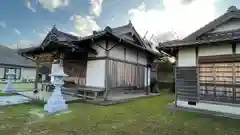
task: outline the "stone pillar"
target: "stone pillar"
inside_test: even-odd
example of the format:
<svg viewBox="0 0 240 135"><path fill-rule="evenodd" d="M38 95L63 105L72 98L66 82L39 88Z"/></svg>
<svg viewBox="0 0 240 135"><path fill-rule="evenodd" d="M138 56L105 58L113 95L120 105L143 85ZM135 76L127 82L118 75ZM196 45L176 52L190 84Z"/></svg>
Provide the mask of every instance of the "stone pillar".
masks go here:
<svg viewBox="0 0 240 135"><path fill-rule="evenodd" d="M52 94L48 100L43 109L49 113L53 113L65 111L68 109L68 105L66 104L61 91L61 87L64 83L63 80L66 75L63 70L63 67L59 64L53 64L54 70L52 70L53 72L49 75L53 78L53 82L52 82L55 87Z"/></svg>
<svg viewBox="0 0 240 135"><path fill-rule="evenodd" d="M9 93L16 92L16 90L13 86L12 81L14 78L15 74L13 69L9 69L9 70L7 74L8 82L6 86L3 91L5 93Z"/></svg>

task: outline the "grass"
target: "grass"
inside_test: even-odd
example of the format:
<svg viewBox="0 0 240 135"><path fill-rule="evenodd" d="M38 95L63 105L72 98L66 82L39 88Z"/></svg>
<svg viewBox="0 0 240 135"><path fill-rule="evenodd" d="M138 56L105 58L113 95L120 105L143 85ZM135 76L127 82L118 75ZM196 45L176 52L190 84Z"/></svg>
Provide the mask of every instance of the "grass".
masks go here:
<svg viewBox="0 0 240 135"><path fill-rule="evenodd" d="M0 92L0 96L7 96L18 95L15 93L4 93Z"/></svg>
<svg viewBox="0 0 240 135"><path fill-rule="evenodd" d="M17 134L26 135L60 135L58 134L77 135L129 135L172 135L235 135L240 134L240 121L224 118L203 115L196 113L180 112L170 113L167 108L167 104L172 102L174 96L167 93L165 93L160 96L146 99L141 99L124 104L104 107L80 103L74 103L69 105L69 107L72 112L67 114L63 114L59 116L50 116L40 119L36 122L31 124L26 124L30 121L37 120L36 117L28 113L31 109L44 108L40 106L29 104L0 108L0 131L0 135L13 135ZM1 113L2 111L6 113Z"/></svg>

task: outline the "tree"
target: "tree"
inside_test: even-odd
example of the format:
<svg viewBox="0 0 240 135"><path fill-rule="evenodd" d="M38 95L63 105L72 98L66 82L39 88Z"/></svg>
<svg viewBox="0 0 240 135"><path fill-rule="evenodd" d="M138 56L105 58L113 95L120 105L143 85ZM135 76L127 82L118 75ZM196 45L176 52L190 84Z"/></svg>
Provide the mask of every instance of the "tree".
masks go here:
<svg viewBox="0 0 240 135"><path fill-rule="evenodd" d="M162 61L158 63L156 68L157 74L157 78L160 83L159 87L163 89L164 88L170 89L171 92L175 92L175 86L174 69L174 65L176 64L169 61L169 57L165 57Z"/></svg>

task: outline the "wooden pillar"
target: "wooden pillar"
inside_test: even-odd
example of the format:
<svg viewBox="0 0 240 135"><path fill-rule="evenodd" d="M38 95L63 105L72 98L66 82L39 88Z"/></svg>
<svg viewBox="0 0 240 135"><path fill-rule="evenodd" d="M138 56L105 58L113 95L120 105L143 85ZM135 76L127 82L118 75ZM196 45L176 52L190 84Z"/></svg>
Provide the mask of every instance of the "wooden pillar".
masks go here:
<svg viewBox="0 0 240 135"><path fill-rule="evenodd" d="M139 60L138 59L139 55L138 57L138 50L137 52L137 61L136 59L137 63L135 73L135 78L137 89L140 88L139 83L140 85L139 80L139 70L138 72L139 68L138 62Z"/></svg>
<svg viewBox="0 0 240 135"><path fill-rule="evenodd" d="M105 87L104 100L107 100L108 93L109 91L109 86L108 88L109 82L108 84L109 78L109 74L108 76L109 70L109 49L108 51L109 45L108 44L108 40L106 40L105 43L105 50L106 54L105 69Z"/></svg>
<svg viewBox="0 0 240 135"><path fill-rule="evenodd" d="M197 103L200 99L200 74L199 76L200 70L198 58L199 47L197 45L195 48L195 53L196 67L197 81L197 94L196 92L197 96Z"/></svg>
<svg viewBox="0 0 240 135"><path fill-rule="evenodd" d="M236 82L236 74L237 76L236 69L236 64L235 63L231 63L233 64L232 67L232 83L235 85L232 87L233 95L233 100L236 101L237 100L236 97L237 93L236 95L236 84L235 86ZM233 43L232 46L232 54L235 55L236 55L236 43Z"/></svg>
<svg viewBox="0 0 240 135"><path fill-rule="evenodd" d="M123 62L124 66L123 71L124 75L123 73L124 77L124 86L126 86L126 82L127 78L126 73L126 48L124 46L124 64Z"/></svg>
<svg viewBox="0 0 240 135"><path fill-rule="evenodd" d="M176 84L177 82L177 69L179 65L178 62L179 64L179 55L178 57L179 53L179 49L176 49L175 56L176 54L175 59L174 74L174 85L175 91L174 89L175 95L175 104L174 102L176 108L177 106L178 94L177 96L178 89Z"/></svg>
<svg viewBox="0 0 240 135"><path fill-rule="evenodd" d="M39 68L40 64L37 59L36 64L36 73L34 86L34 90L38 90L38 83L39 77L38 72L39 74Z"/></svg>
<svg viewBox="0 0 240 135"><path fill-rule="evenodd" d="M64 53L61 53L60 56L59 62L60 66L64 67L63 66Z"/></svg>

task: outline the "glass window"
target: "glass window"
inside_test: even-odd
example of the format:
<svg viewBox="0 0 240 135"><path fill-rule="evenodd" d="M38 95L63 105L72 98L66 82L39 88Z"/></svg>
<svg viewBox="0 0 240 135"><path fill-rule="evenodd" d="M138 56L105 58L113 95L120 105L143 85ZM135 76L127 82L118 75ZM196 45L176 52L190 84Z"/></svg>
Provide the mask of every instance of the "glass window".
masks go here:
<svg viewBox="0 0 240 135"><path fill-rule="evenodd" d="M14 71L15 75L15 78L13 79L20 79L21 77L21 69L19 68L5 68L4 71L4 77L2 78L7 79L7 74L10 69Z"/></svg>

